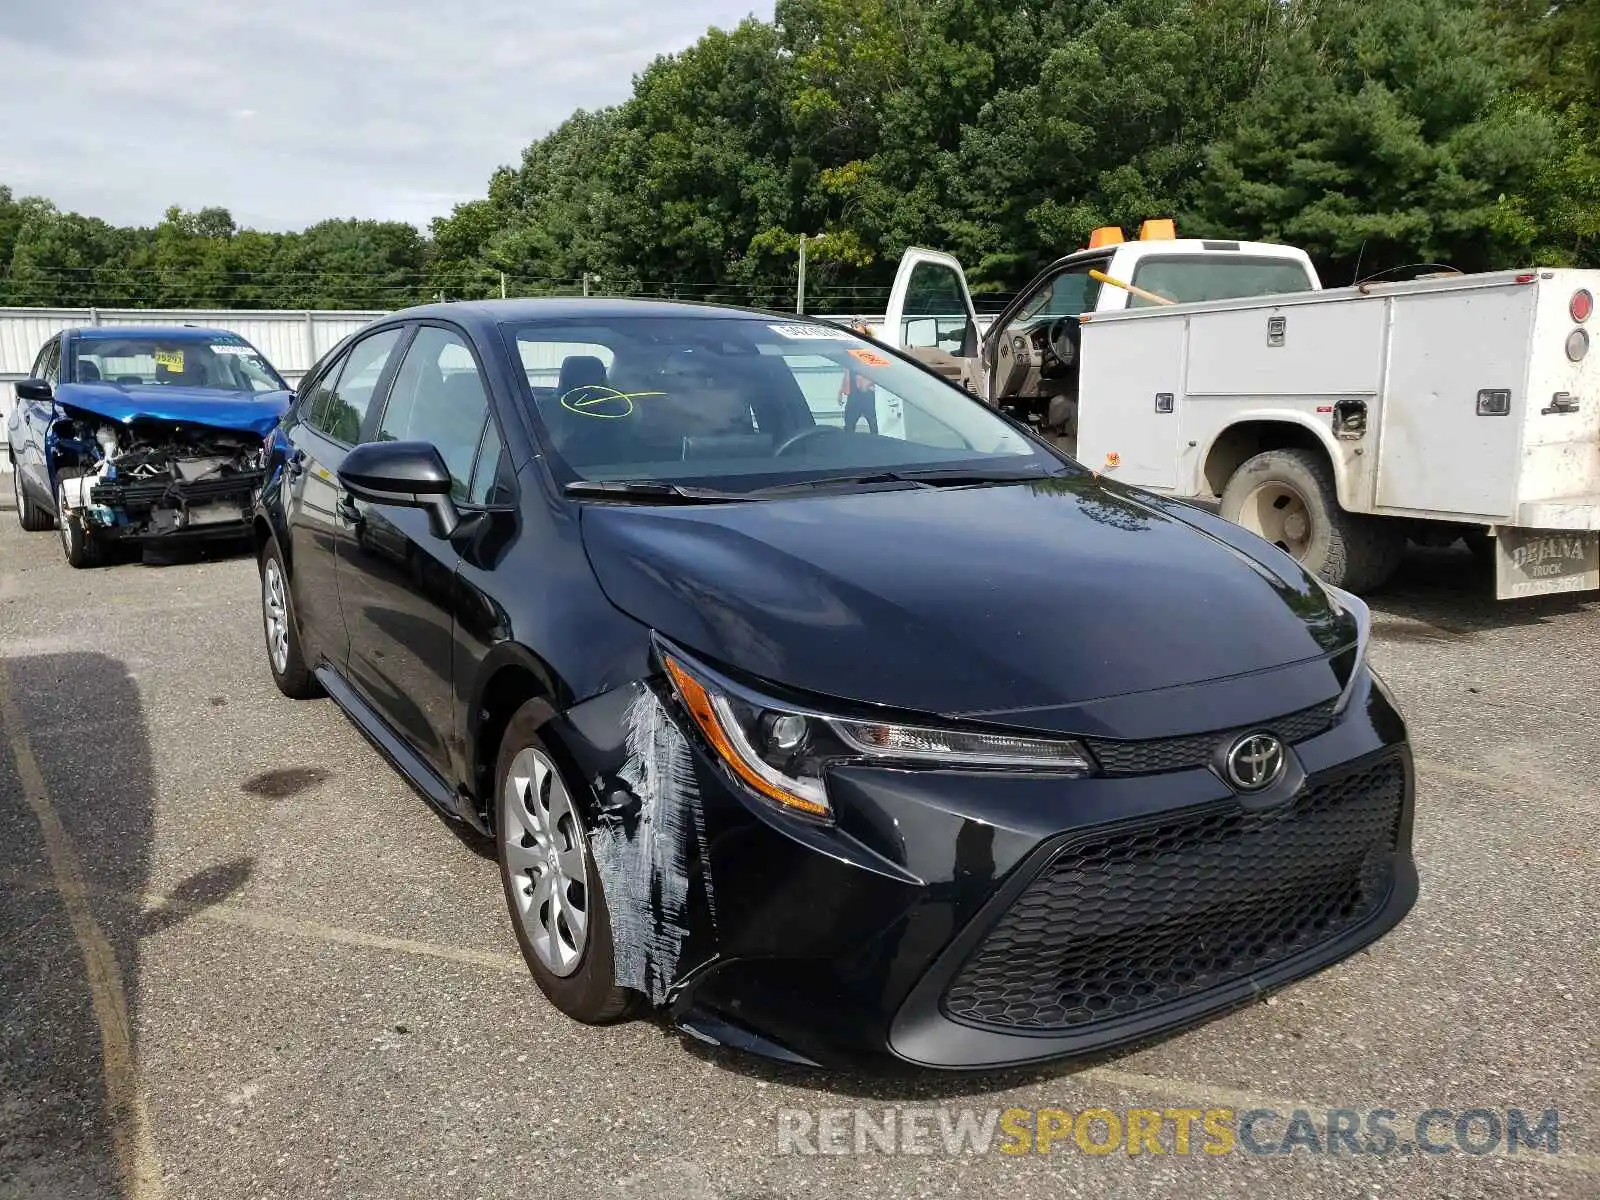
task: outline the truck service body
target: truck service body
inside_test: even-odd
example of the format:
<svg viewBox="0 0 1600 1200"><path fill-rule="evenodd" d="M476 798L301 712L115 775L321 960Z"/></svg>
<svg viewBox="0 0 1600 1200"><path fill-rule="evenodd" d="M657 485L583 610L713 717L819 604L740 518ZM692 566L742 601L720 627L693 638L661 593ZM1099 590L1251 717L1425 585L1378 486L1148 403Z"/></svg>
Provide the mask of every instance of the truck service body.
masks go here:
<svg viewBox="0 0 1600 1200"><path fill-rule="evenodd" d="M914 247L903 259L879 335L1060 444L1087 466L1149 490L1210 503L1337 584L1359 591L1381 585L1397 564L1407 539L1444 545L1462 537L1497 565L1497 593L1501 598L1600 588L1600 359L1588 352L1600 271L1536 270L1457 274L1325 290L1304 251L1270 244L1166 237L1157 236L1096 245L1055 262L1031 282L981 333L963 271L951 256Z"/></svg>

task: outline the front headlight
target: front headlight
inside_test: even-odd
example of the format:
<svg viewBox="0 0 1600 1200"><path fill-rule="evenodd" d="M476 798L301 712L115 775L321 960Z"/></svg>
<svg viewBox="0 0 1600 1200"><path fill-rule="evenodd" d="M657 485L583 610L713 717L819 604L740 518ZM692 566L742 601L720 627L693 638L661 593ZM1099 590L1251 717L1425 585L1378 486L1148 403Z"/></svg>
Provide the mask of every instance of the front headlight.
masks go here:
<svg viewBox="0 0 1600 1200"><path fill-rule="evenodd" d="M1341 716L1350 703L1366 662L1372 624L1370 608L1358 596L1327 584L1321 584L1335 610L1352 616L1357 624L1357 638L1351 670L1335 705L1334 714L1335 719Z"/></svg>
<svg viewBox="0 0 1600 1200"><path fill-rule="evenodd" d="M815 817L832 816L824 782L826 769L837 763L870 761L891 764L1043 770L1070 776L1088 775L1092 765L1077 742L843 718L771 700L666 650L661 654L668 678L700 731L734 775L761 796L789 810Z"/></svg>

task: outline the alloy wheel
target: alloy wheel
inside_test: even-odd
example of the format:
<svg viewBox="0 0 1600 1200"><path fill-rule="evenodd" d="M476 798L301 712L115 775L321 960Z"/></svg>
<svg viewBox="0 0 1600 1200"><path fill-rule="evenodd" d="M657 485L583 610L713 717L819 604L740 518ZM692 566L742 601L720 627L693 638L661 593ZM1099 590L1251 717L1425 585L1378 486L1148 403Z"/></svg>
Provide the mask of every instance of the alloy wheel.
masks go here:
<svg viewBox="0 0 1600 1200"><path fill-rule="evenodd" d="M283 577L277 561L269 556L263 567L263 608L266 638L270 657L275 670L280 676L288 670L289 648L288 641L289 621Z"/></svg>
<svg viewBox="0 0 1600 1200"><path fill-rule="evenodd" d="M576 973L588 941L590 910L585 832L566 786L551 759L539 749L527 746L516 754L507 773L501 807L499 831L518 920L541 965L560 978Z"/></svg>

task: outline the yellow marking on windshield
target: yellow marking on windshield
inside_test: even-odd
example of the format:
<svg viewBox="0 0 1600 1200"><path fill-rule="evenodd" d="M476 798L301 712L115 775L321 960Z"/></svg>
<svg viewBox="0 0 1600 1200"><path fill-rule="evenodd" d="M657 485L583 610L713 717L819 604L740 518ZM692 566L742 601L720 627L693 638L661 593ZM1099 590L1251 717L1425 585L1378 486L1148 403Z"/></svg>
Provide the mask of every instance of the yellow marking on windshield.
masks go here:
<svg viewBox="0 0 1600 1200"><path fill-rule="evenodd" d="M578 415L600 419L618 419L630 416L634 410L634 401L638 399L663 396L668 393L658 391L625 393L605 385L587 384L571 389L560 398L561 407ZM622 409L616 410L619 403Z"/></svg>
<svg viewBox="0 0 1600 1200"><path fill-rule="evenodd" d="M157 366L164 366L173 372L182 373L184 369L184 352L180 350L158 350L153 353L154 361Z"/></svg>

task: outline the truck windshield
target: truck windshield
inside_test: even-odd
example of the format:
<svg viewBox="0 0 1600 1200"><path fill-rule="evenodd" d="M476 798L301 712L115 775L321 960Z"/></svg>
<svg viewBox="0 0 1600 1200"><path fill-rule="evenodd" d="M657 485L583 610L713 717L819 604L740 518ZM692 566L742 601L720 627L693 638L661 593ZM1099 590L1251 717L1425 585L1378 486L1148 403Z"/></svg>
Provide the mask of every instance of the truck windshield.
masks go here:
<svg viewBox="0 0 1600 1200"><path fill-rule="evenodd" d="M1203 256L1144 258L1136 267L1131 281L1134 285L1178 303L1233 299L1309 291L1313 287L1304 265L1297 260L1215 254ZM1129 300L1130 307L1148 307L1155 303L1135 294Z"/></svg>
<svg viewBox="0 0 1600 1200"><path fill-rule="evenodd" d="M1076 316L1094 309L1102 285L1088 275L1091 269L1106 270L1109 258L1089 263L1080 264L1057 275L1026 301L1018 311L1014 321L1028 321L1037 316L1053 317Z"/></svg>
<svg viewBox="0 0 1600 1200"><path fill-rule="evenodd" d="M513 324L507 328L553 458L579 480L709 484L723 491L746 492L780 483L850 478L885 470L900 475L920 468L1033 475L1060 474L1064 465L967 393L843 328L800 320L697 315L619 316Z"/></svg>
<svg viewBox="0 0 1600 1200"><path fill-rule="evenodd" d="M165 337L142 335L80 337L76 343L72 379L76 383L102 383L126 386L167 386L262 393L289 389L287 385L254 346L234 334Z"/></svg>

